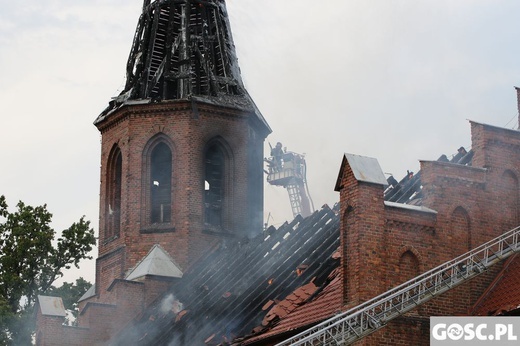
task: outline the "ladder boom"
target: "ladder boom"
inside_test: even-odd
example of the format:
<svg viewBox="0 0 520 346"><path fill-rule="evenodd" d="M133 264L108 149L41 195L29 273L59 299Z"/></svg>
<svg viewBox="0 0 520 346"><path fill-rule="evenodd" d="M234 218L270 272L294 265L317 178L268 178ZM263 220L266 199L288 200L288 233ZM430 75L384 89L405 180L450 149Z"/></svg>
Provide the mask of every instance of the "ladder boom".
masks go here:
<svg viewBox="0 0 520 346"><path fill-rule="evenodd" d="M268 183L275 186L281 186L287 189L293 216L301 215L303 217L307 217L315 211L308 190L306 178L306 165L304 155L299 154L283 150L280 141L275 148L272 148L271 157L263 160L268 163L267 180Z"/></svg>
<svg viewBox="0 0 520 346"><path fill-rule="evenodd" d="M277 345L277 346L296 345L348 345L368 335L385 326L388 322L439 295L477 276L495 264L520 251L520 226L458 257L424 273L382 294L355 307L337 315Z"/></svg>

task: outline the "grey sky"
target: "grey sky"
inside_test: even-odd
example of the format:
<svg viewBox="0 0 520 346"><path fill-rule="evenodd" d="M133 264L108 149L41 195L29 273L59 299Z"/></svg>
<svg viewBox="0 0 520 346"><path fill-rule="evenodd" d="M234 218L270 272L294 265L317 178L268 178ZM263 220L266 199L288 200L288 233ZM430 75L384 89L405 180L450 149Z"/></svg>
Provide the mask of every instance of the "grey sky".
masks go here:
<svg viewBox="0 0 520 346"><path fill-rule="evenodd" d="M519 1L452 0L408 1L379 0L363 1L339 0L228 0L227 4L243 78L247 88L274 132L268 139L273 145L279 140L291 150L307 154L309 187L316 206L335 203L339 198L333 189L343 152L376 157L384 171L394 173L399 180L408 169L417 171L420 159L434 160L442 154L452 155L460 145L468 147L471 141L467 119L517 129L516 96L513 87L520 77L520 46L517 41L520 25L516 17L520 10ZM60 231L85 214L97 231L100 137L92 122L123 84L126 61L143 1L104 0L57 0L16 2L0 0L0 85L1 147L0 194L5 194L11 207L20 199L32 205L47 203L54 216L54 227ZM270 212L276 225L292 217L286 190L266 186L266 214ZM80 274L93 282L94 266L92 262L83 265L81 272L70 272L68 281Z"/></svg>

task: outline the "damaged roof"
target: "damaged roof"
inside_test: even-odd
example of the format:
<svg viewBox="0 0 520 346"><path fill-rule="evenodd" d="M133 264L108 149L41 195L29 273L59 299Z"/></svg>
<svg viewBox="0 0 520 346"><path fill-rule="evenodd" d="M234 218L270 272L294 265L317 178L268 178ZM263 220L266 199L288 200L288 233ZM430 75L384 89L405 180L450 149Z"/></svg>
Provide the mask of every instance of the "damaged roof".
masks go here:
<svg viewBox="0 0 520 346"><path fill-rule="evenodd" d="M472 315L486 316L493 315L520 315L520 274L520 255L516 254L506 261L502 270L496 277L494 281L475 305Z"/></svg>
<svg viewBox="0 0 520 346"><path fill-rule="evenodd" d="M304 300L304 304L294 304L293 302L299 302L292 297L298 297L298 291L305 290L303 286L285 299L291 303L284 317L270 329L259 335L254 335L246 339L241 343L245 345L253 344L266 339L286 333L294 334L308 327L318 323L340 312L343 305L342 289L341 288L342 283L339 266L331 272L327 278L327 284L316 289L312 296ZM339 258L339 251L332 256Z"/></svg>
<svg viewBox="0 0 520 346"><path fill-rule="evenodd" d="M307 218L298 217L276 229L272 226L264 233L246 243L238 243L221 247L209 254L186 272L181 280L177 283L160 299L150 306L144 314L112 341L112 345L135 344L141 345L167 344L173 341L185 342L188 337L191 344L208 344L215 345L232 340L239 336L248 338L261 334L278 325L280 321L291 312L296 312L299 306L324 296L329 285L335 278L334 270L339 266L340 259L336 252L339 246L339 228L338 205L332 209L326 205Z"/></svg>
<svg viewBox="0 0 520 346"><path fill-rule="evenodd" d="M134 344L138 345L189 344L221 345L230 344L251 345L273 341L284 334L291 335L337 314L342 309L342 298L339 249L340 235L339 204L331 208L326 205L305 219L300 216L276 229L271 227L259 236L245 243L224 244L207 255L187 271L177 283L111 341L111 345ZM385 194L385 205L393 207L402 207L428 213L436 212L421 206L421 190L420 171L416 174L409 172L399 183L390 176ZM490 288L480 305L479 311L490 311L491 307L511 306L510 301L503 301L498 298L511 297L513 303L520 301L520 285L514 273L520 269L520 261L518 257L497 278L501 288ZM449 161L444 154L439 161L470 165L473 153L461 147L456 155ZM369 171L376 167L370 164ZM509 289L515 295L507 294ZM362 164L355 166L363 168Z"/></svg>
<svg viewBox="0 0 520 346"><path fill-rule="evenodd" d="M276 229L272 226L264 233L246 243L225 244L210 253L183 274L182 279L112 340L111 345L123 345L129 343L140 345L160 345L174 342L196 344L219 345L233 342L246 345L264 341L272 337L295 332L324 320L339 312L342 306L339 247L340 243L339 204L331 208L326 205L321 209L305 219L300 216ZM389 187L385 191L385 203L390 206L397 206L407 202L409 207L425 212L436 212L420 206L421 184L419 174L410 173L399 182L388 178ZM377 171L375 180L382 184L382 170L371 160L356 161L356 156L352 162L360 174ZM438 160L470 165L472 153L463 148L449 161L444 154Z"/></svg>
<svg viewBox="0 0 520 346"><path fill-rule="evenodd" d="M387 179L388 185L384 197L386 202L391 202L414 205L420 205L422 196L421 171L415 173L408 171L408 174L398 182L392 175ZM474 154L473 150L467 151L464 147L460 147L455 155L450 159L444 154L439 157L437 161L463 165L468 166L472 166L472 159Z"/></svg>

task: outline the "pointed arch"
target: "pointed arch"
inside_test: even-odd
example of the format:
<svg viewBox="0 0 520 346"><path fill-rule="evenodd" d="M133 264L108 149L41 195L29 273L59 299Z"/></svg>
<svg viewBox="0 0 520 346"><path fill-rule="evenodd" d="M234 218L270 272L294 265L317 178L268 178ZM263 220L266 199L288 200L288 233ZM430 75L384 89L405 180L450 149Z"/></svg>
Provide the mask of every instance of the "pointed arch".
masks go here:
<svg viewBox="0 0 520 346"><path fill-rule="evenodd" d="M231 182L233 181L233 157L231 148L222 137L215 137L208 141L205 147L204 152L203 173L204 171L204 222L206 225L219 230L229 230L233 227L230 225L233 195L233 186Z"/></svg>
<svg viewBox="0 0 520 346"><path fill-rule="evenodd" d="M160 142L151 149L150 160L150 182L151 196L150 200L151 206L150 219L151 217L151 223L169 223L171 220L171 193L172 157L172 153L170 148L164 142Z"/></svg>
<svg viewBox="0 0 520 346"><path fill-rule="evenodd" d="M121 204L122 182L122 154L118 145L114 144L109 154L107 162L106 181L107 181L106 188L105 213L105 228L104 237L105 241L118 237L120 232L121 218Z"/></svg>
<svg viewBox="0 0 520 346"><path fill-rule="evenodd" d="M416 249L412 246L406 246L401 248L399 253L400 253L398 265L398 271L397 275L396 282L403 283L412 279L418 276L422 273L422 259L420 255ZM421 314L422 309L420 306L419 308L414 310L415 311L408 312L408 315L414 315Z"/></svg>
<svg viewBox="0 0 520 346"><path fill-rule="evenodd" d="M173 144L169 137L163 133L159 133L150 139L143 150L143 199L142 222L146 229L153 225L159 227L172 224L173 196L173 168L174 164L173 153Z"/></svg>
<svg viewBox="0 0 520 346"><path fill-rule="evenodd" d="M450 219L450 234L449 236L452 243L461 247L459 251L461 254L467 252L472 248L471 229L471 220L468 212L461 206L457 206L452 213Z"/></svg>
<svg viewBox="0 0 520 346"><path fill-rule="evenodd" d="M421 274L419 257L416 254L415 249L410 248L406 248L401 254L399 258L399 274L401 282L405 282Z"/></svg>

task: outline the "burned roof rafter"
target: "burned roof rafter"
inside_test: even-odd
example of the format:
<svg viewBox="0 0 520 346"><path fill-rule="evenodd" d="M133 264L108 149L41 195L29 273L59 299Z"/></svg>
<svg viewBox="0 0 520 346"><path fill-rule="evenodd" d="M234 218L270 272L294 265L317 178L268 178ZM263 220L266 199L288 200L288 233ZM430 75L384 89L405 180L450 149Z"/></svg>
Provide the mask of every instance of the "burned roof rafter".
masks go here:
<svg viewBox="0 0 520 346"><path fill-rule="evenodd" d="M261 333L264 328L271 328L278 323L277 311L281 313L283 309L291 311L320 292L328 283L330 273L339 265L339 258L333 255L339 247L339 219L336 206L332 209L326 206L305 219L298 217L290 223L285 223L277 229L264 233L244 244L231 244L210 253L192 268L186 272L182 279L165 295L173 294L178 301L186 305L182 314L164 313L160 312L161 300L152 305L137 321L115 340L115 344L124 344L126 340L141 340L141 344L166 344L174 340L180 340L185 336L194 343L202 343L207 340L213 344L223 341L222 334L230 341L236 337L248 337ZM276 305L284 300L283 306ZM300 294L303 288L305 294Z"/></svg>

